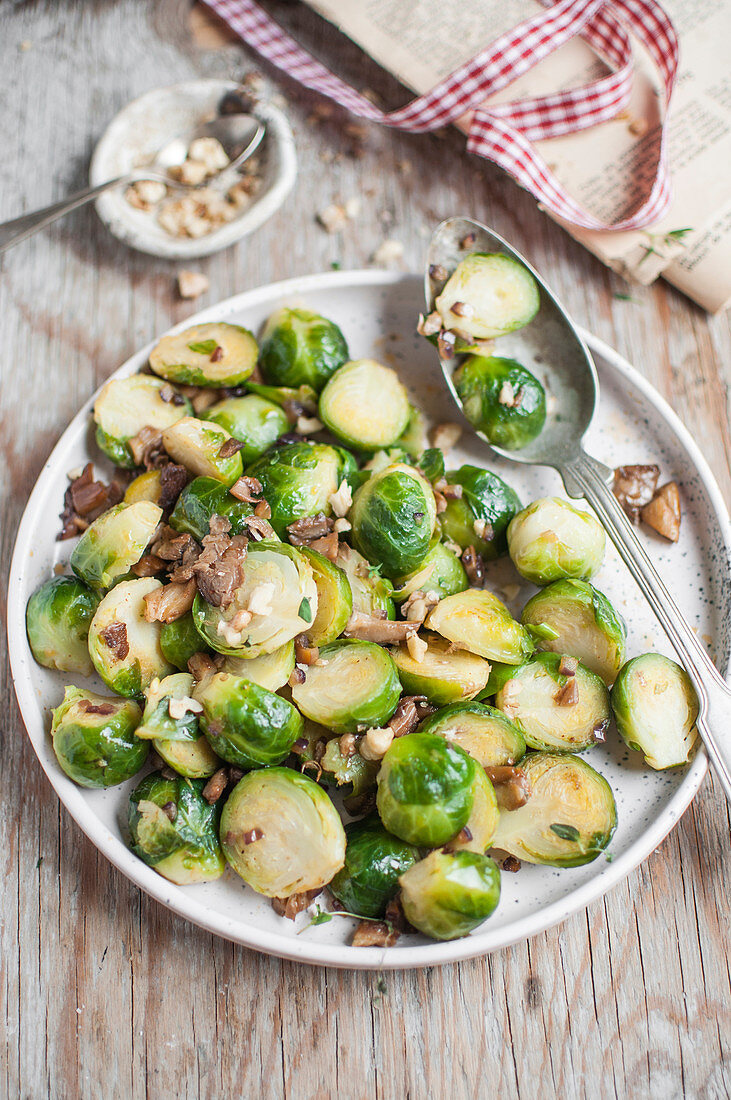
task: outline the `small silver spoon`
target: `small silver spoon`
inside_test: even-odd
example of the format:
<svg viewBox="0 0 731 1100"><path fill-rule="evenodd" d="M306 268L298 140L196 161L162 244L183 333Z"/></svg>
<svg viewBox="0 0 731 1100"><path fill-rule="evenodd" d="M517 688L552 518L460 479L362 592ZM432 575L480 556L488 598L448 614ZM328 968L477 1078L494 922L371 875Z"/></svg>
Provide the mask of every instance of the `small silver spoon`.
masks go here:
<svg viewBox="0 0 731 1100"><path fill-rule="evenodd" d="M148 165L141 166L124 175L83 190L55 204L0 224L0 254L17 244L57 219L93 200L109 189L129 185L142 180L158 181L178 190L195 190L197 186L208 186L217 178L236 169L255 152L264 137L265 127L256 117L244 114L232 114L217 118L200 126L186 134L177 136L165 145ZM213 176L209 176L203 184L191 185L172 180L168 174L169 168L182 164L192 141L204 137L213 137L219 141L229 157L230 163Z"/></svg>
<svg viewBox="0 0 731 1100"><path fill-rule="evenodd" d="M446 279L469 252L501 252L517 260L531 272L539 285L541 303L537 316L525 329L500 339L500 351L539 373L548 373L550 393L555 397L558 414L549 417L541 434L521 451L508 451L491 444L482 432L476 432L496 453L515 462L552 467L560 473L569 497L586 499L590 503L664 629L697 692L700 707L697 727L728 799L731 803L731 691L713 664L660 578L609 484L614 471L585 452L582 444L599 396L598 378L591 355L569 316L537 272L504 239L481 224L467 217L453 217L441 223L433 234L428 251L425 279L427 312L433 311L434 301ZM441 359L443 373L454 400L463 407L451 377L459 359Z"/></svg>

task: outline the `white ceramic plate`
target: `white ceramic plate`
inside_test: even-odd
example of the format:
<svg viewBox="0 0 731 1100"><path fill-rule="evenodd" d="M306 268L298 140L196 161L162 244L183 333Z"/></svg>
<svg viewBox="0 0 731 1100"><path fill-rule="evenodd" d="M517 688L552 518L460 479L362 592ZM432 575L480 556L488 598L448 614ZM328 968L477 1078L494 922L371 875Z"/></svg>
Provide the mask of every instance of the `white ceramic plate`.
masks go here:
<svg viewBox="0 0 731 1100"><path fill-rule="evenodd" d="M50 576L54 562L67 560L72 544L55 542L67 472L92 458L104 470L88 429L91 398L67 428L39 477L19 529L11 571L8 622L12 668L19 704L36 754L60 798L85 833L117 868L150 894L181 915L219 935L264 952L311 963L354 968L398 968L433 965L482 954L542 931L597 899L653 851L682 814L701 783L707 767L705 754L698 753L689 768L659 774L642 767L637 753L628 753L613 730L606 745L591 749L587 758L609 779L617 799L619 824L610 848L611 862L603 856L585 867L561 870L524 865L517 874L503 873L502 901L493 917L468 938L440 944L412 935L390 949L350 947L353 922L339 918L300 933L305 917L295 924L275 915L268 901L254 894L229 870L219 882L184 889L170 884L130 853L122 840L128 792L135 782L105 791L86 791L74 785L58 768L48 736L49 709L61 700L65 675L42 669L32 661L24 629L25 602L33 590ZM676 547L642 533L654 561L721 668L727 668L730 653L731 587L728 583L731 536L723 501L700 451L669 407L632 367L599 341L586 336L597 362L602 389L601 404L588 438L589 451L610 464L658 461L665 478L676 478L682 487L684 516L680 542ZM180 326L223 318L256 329L279 305L300 303L330 316L344 329L353 357L374 356L396 366L420 403L435 421L456 418L431 347L413 333L422 293L421 281L415 276L368 271L310 276L250 291L203 311ZM610 551L597 582L628 619L630 655L655 647L672 653L624 567ZM525 501L561 490L556 473L496 460L468 429L451 465L466 461L489 465L514 485ZM130 359L117 373L131 375L147 360L149 346ZM493 574L500 582L515 583L516 576L506 558ZM516 612L534 589L525 584L513 607Z"/></svg>
<svg viewBox="0 0 731 1100"><path fill-rule="evenodd" d="M124 188L111 189L100 196L96 203L97 212L112 233L129 246L143 252L171 259L189 259L203 257L228 247L260 227L282 204L294 185L297 172L295 144L290 125L284 113L272 104L261 101L252 112L266 125L266 134L257 155L262 165L262 186L252 204L236 218L201 238L177 238L170 235L158 224L154 213L137 210L126 201ZM204 79L151 90L130 103L112 120L96 147L90 164L90 182L93 186L126 173L141 163L147 163L172 139L191 130L216 115L219 102L227 92L235 92L239 87L234 81Z"/></svg>

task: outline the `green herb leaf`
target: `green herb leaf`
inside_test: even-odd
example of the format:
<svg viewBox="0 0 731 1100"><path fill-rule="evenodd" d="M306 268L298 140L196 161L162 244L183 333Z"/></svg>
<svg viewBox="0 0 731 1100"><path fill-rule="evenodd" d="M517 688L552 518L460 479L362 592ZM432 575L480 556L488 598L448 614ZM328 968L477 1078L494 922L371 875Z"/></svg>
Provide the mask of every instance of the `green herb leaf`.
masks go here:
<svg viewBox="0 0 731 1100"><path fill-rule="evenodd" d="M613 861L614 857L613 853L609 852L605 852L605 860L610 863Z"/></svg>
<svg viewBox="0 0 731 1100"><path fill-rule="evenodd" d="M693 231L691 227L686 227L673 230L666 233L664 238L666 242L682 240L685 236Z"/></svg>
<svg viewBox="0 0 731 1100"><path fill-rule="evenodd" d="M302 600L299 606L298 613L299 617L308 624L312 622L313 619L310 601L306 596Z"/></svg>
<svg viewBox="0 0 731 1100"><path fill-rule="evenodd" d="M612 295L616 300L625 301L636 303L638 301L628 293L616 292Z"/></svg>
<svg viewBox="0 0 731 1100"><path fill-rule="evenodd" d="M43 861L44 856L40 856L37 861L36 864L36 869L40 868L41 865Z"/></svg>
<svg viewBox="0 0 731 1100"><path fill-rule="evenodd" d="M340 270L342 265L341 265L340 261L332 261L330 265L332 270L336 271Z"/></svg>
<svg viewBox="0 0 731 1100"><path fill-rule="evenodd" d="M369 565L368 572L369 578L380 577L381 575L382 564L380 563L375 565Z"/></svg>
<svg viewBox="0 0 731 1100"><path fill-rule="evenodd" d="M572 825L559 823L550 824L550 829L558 836L562 839L573 842L578 842L580 838L580 834L578 829Z"/></svg>
<svg viewBox="0 0 731 1100"><path fill-rule="evenodd" d="M311 925L318 925L332 921L332 914L323 910L318 906L316 906L315 910L310 922Z"/></svg>
<svg viewBox="0 0 731 1100"><path fill-rule="evenodd" d="M190 350L196 353L207 355L211 355L216 349L219 346L216 340L212 339L204 341L191 343L187 345Z"/></svg>

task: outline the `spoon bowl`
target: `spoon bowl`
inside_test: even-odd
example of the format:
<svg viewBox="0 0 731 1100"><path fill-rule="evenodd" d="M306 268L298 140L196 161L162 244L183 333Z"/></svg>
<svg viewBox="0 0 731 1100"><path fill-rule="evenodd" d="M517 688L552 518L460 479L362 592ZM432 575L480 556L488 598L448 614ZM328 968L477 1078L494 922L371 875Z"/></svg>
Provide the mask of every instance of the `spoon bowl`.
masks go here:
<svg viewBox="0 0 731 1100"><path fill-rule="evenodd" d="M260 120L248 114L241 113L222 116L203 124L184 134L176 136L161 149L149 165L140 167L135 174L137 179L157 179L185 190L193 190L197 187L208 186L221 176L237 170L258 148L265 134L265 126ZM200 138L213 138L222 145L230 162L213 175L208 177L199 184L193 185L170 180L168 173L170 168L181 165L185 160L191 143Z"/></svg>
<svg viewBox="0 0 731 1100"><path fill-rule="evenodd" d="M456 266L471 253L503 253L530 271L539 287L540 309L528 325L499 339L499 348L544 381L550 410L541 433L522 450L506 450L492 444L481 431L476 433L496 452L514 462L554 467L560 473L569 496L587 499L667 634L699 697L698 729L727 797L731 803L731 691L674 601L609 485L613 470L584 451L582 443L600 396L597 375L590 353L567 313L539 274L504 239L480 223L464 216L447 219L435 229L428 251L425 275L425 294L428 314L434 310L434 301ZM463 408L452 378L461 357L441 358L442 371L456 403Z"/></svg>

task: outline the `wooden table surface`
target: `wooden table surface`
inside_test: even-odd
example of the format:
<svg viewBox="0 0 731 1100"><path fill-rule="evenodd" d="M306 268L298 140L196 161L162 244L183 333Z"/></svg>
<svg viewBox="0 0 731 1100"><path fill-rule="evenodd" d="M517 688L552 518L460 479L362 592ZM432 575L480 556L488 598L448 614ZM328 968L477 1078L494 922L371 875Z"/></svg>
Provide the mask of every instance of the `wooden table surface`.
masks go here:
<svg viewBox="0 0 731 1100"><path fill-rule="evenodd" d="M718 785L709 778L678 826L648 861L604 898L556 929L490 956L457 965L386 975L318 969L268 958L210 936L166 911L113 869L61 808L26 739L5 664L1 694L2 1010L5 1025L0 1078L0 1097L405 1097L588 1097L719 1098L731 1095L731 988L729 974L729 812ZM664 284L631 291L553 224L505 176L465 154L459 134L414 138L374 128L349 134L343 120L313 121L314 98L267 73L267 89L286 98L301 157L298 185L277 215L249 241L193 266L209 275L212 289L199 303L181 302L175 292L175 264L128 251L110 236L88 207L5 255L0 268L0 310L3 585L17 524L29 492L53 444L78 406L133 350L201 306L270 280L331 267L361 267L387 236L404 244L404 265L419 270L430 226L449 213L467 211L497 228L550 277L576 319L626 355L670 401L702 446L727 498L731 499L728 390L731 347L728 318L712 319ZM0 133L0 220L48 203L83 185L93 144L113 115L139 92L194 76L238 77L259 67L255 58L179 0L6 0L0 7L0 45L4 78ZM270 0L270 9L344 75L395 108L406 93L303 6ZM343 233L331 237L315 223L319 208L355 195L363 196L362 213Z"/></svg>

